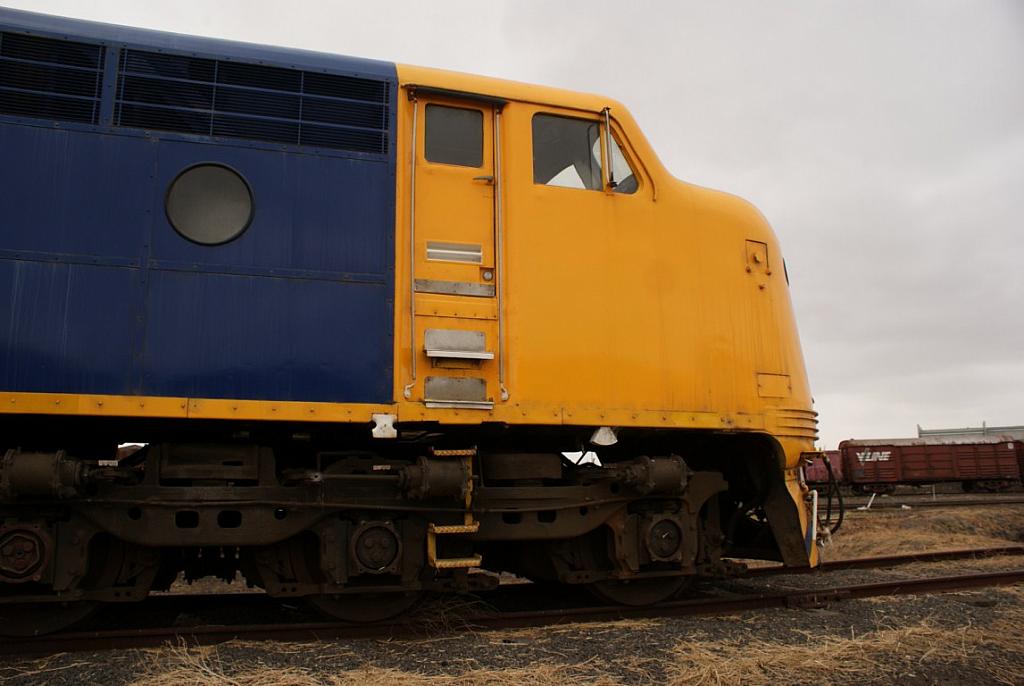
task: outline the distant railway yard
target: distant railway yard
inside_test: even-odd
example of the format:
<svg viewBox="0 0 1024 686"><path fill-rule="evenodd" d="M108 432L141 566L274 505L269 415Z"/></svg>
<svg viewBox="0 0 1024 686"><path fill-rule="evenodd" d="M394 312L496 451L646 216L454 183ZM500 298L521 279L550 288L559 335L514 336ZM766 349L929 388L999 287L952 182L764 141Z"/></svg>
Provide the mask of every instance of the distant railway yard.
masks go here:
<svg viewBox="0 0 1024 686"><path fill-rule="evenodd" d="M826 544L823 569L804 574L760 564L730 579L698 582L678 599L647 608L607 607L575 594L538 585L505 583L492 593L426 599L399 623L359 626L326 621L297 604L270 599L261 593L223 594L223 586L182 586L139 605L117 607L67 632L49 637L11 640L4 646L0 679L12 685L93 683L156 686L179 683L268 685L407 684L504 684L763 683L776 680L788 683L1020 683L1024 676L1024 639L1018 629L1024 618L1024 508L1019 493L984 495L901 493L902 489L861 511L851 508L843 528Z"/></svg>

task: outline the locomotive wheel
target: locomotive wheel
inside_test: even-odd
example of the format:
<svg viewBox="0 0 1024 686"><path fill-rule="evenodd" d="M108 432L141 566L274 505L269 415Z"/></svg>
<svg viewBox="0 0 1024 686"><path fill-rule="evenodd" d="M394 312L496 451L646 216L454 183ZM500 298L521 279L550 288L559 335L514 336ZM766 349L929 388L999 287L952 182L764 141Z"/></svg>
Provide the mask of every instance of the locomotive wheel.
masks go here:
<svg viewBox="0 0 1024 686"><path fill-rule="evenodd" d="M310 596L307 601L318 610L334 618L353 623L368 623L382 621L398 616L413 606L420 599L420 593L391 592L377 593L370 592L366 593L340 594L326 594Z"/></svg>
<svg viewBox="0 0 1024 686"><path fill-rule="evenodd" d="M17 637L25 637L41 635L65 629L81 621L91 614L99 607L100 603L93 601L75 601L71 602L33 603L0 605L0 636Z"/></svg>
<svg viewBox="0 0 1024 686"><path fill-rule="evenodd" d="M109 589L115 586L122 576L138 584L147 592L156 570L150 553L108 536L103 536L94 541L89 559L89 573L75 587L88 590ZM0 605L0 636L23 637L42 635L67 628L85 619L102 605L100 601L86 600L4 604Z"/></svg>
<svg viewBox="0 0 1024 686"><path fill-rule="evenodd" d="M630 606L643 606L656 604L670 599L689 585L692 577L684 576L662 577L632 580L612 580L596 582L587 585L588 591L601 601L616 604Z"/></svg>

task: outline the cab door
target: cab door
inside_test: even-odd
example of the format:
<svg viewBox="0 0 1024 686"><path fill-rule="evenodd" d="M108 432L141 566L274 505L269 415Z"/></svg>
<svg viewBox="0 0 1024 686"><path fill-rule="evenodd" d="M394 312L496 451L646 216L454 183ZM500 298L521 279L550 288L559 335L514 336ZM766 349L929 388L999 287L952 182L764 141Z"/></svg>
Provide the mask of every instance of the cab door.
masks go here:
<svg viewBox="0 0 1024 686"><path fill-rule="evenodd" d="M422 401L431 408L491 409L497 391L498 279L496 267L496 203L499 184L495 154L495 124L498 112L494 103L462 99L428 92L414 93L414 135L412 256L413 274L413 381L406 388L405 397Z"/></svg>
<svg viewBox="0 0 1024 686"><path fill-rule="evenodd" d="M476 103L433 99L420 99L424 126L417 142L416 189L415 209L417 247L415 259L417 292L451 294L469 297L493 297L495 293L493 278L494 256L494 200L495 180L493 160L493 114L490 108Z"/></svg>

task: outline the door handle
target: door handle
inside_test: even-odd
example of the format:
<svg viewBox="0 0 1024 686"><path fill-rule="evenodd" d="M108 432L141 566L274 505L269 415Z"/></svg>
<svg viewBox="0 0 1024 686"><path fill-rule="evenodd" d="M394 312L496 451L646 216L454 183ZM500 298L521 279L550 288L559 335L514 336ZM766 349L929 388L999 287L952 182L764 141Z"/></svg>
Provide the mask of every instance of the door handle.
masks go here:
<svg viewBox="0 0 1024 686"><path fill-rule="evenodd" d="M482 181L490 184L494 182L494 177L490 175L479 176L473 177L473 181Z"/></svg>

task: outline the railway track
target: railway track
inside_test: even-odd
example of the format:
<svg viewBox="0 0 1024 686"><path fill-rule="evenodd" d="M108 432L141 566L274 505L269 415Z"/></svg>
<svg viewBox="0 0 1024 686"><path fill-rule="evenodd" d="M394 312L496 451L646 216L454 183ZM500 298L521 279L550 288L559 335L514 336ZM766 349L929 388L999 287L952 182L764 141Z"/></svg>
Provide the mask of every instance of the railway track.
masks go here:
<svg viewBox="0 0 1024 686"><path fill-rule="evenodd" d="M491 603L480 602L459 608L445 607L430 609L398 622L358 625L334 621L311 621L297 609L289 618L288 605L259 594L185 594L153 597L133 607L136 616L155 621L166 620L164 625L68 632L38 637L8 639L0 643L0 654L33 655L160 646L171 640L198 644L213 644L236 639L291 641L416 637L450 631L496 629L553 625L578 622L600 622L631 618L649 618L723 614L766 609L822 606L839 600L894 595L925 594L1024 583L1024 567L1006 571L920 578L851 585L839 584L825 588L683 599L646 607L567 605L562 593L551 608L541 599L537 608L497 610ZM830 561L815 570L771 567L751 570L740 578L807 573L827 574L844 569L868 569L929 562L1024 555L1024 545L999 548L950 551ZM249 622L180 626L180 617L200 608L228 617L244 610ZM508 586L501 604L507 608L540 600L527 597L533 591L531 583ZM114 612L109 621L121 621Z"/></svg>
<svg viewBox="0 0 1024 686"><path fill-rule="evenodd" d="M912 508L943 508L1018 505L1024 504L1024 497L1000 497L996 496L985 499L946 498L940 497L933 499L929 496L889 496L876 498L868 507L870 498L861 496L855 497L846 496L844 500L847 514L859 512L885 511L903 508L905 506ZM861 511L861 507L868 508Z"/></svg>
<svg viewBox="0 0 1024 686"><path fill-rule="evenodd" d="M752 568L747 570L743 577L750 577L818 573L852 569L873 569L923 563L1024 555L1024 546L1004 546L990 548L919 552L899 555L879 556L830 560L825 560L817 568L797 568L777 566Z"/></svg>

